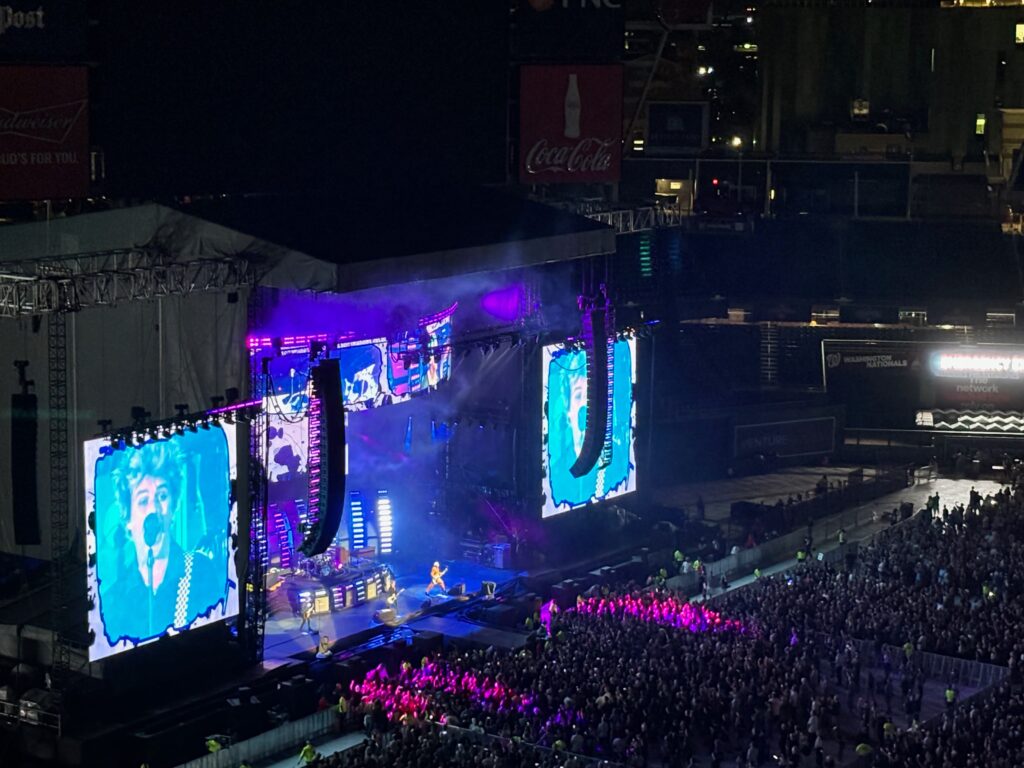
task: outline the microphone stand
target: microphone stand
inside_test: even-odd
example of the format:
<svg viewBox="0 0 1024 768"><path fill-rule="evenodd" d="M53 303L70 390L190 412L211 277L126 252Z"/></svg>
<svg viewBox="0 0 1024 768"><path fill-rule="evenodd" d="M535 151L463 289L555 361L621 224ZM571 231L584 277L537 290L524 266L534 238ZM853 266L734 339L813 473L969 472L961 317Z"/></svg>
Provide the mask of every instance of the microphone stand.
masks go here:
<svg viewBox="0 0 1024 768"><path fill-rule="evenodd" d="M147 636L152 630L153 619L154 577L154 556L152 546L148 547L147 564L149 577L148 592L148 615Z"/></svg>

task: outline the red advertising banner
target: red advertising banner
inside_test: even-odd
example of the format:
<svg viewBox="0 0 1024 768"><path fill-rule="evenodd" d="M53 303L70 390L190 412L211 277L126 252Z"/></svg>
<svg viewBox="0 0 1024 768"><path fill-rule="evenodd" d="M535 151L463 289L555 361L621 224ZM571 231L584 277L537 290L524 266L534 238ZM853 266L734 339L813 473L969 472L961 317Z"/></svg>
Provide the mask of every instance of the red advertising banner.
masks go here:
<svg viewBox="0 0 1024 768"><path fill-rule="evenodd" d="M32 200L86 196L89 184L88 103L87 70L83 67L12 67L0 67L0 170L0 200Z"/></svg>
<svg viewBox="0 0 1024 768"><path fill-rule="evenodd" d="M615 182L620 178L623 75L621 65L522 66L520 73L520 111L519 176L522 183L570 183Z"/></svg>

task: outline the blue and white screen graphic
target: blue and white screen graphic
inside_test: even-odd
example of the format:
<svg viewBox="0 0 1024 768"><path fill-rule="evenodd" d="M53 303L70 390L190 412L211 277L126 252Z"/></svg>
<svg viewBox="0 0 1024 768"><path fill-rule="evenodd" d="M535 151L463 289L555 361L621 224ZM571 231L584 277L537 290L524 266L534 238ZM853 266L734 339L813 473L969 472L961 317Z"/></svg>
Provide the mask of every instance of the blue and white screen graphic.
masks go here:
<svg viewBox="0 0 1024 768"><path fill-rule="evenodd" d="M239 595L235 556L238 538L237 505L233 486L238 474L235 425L212 424L139 445L113 448L109 438L92 439L84 444L88 563L89 625L94 638L88 652L90 662L108 657L161 638L238 615Z"/></svg>
<svg viewBox="0 0 1024 768"><path fill-rule="evenodd" d="M610 392L612 399L610 448L588 473L578 479L569 472L581 451L586 427L587 403L587 362L585 351L565 349L561 344L543 348L542 383L544 397L542 421L543 517L550 517L595 502L615 498L636 490L635 441L636 408L633 393L636 376L636 340L617 340L614 345L612 378Z"/></svg>

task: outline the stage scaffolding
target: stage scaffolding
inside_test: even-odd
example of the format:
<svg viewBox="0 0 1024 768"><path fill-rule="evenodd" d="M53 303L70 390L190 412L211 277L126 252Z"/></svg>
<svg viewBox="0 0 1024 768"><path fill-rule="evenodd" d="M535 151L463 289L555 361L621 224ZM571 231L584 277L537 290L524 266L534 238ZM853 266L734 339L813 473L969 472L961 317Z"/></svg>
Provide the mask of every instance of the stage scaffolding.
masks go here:
<svg viewBox="0 0 1024 768"><path fill-rule="evenodd" d="M23 261L0 261L0 318L10 318L47 316L48 422L50 447L49 490L51 513L51 622L53 629L52 691L59 701L67 682L71 653L65 613L70 593L69 470L67 313L84 309L203 292L231 292L257 284L257 274L247 258L225 257L175 262L169 254L153 248L131 248ZM263 497L256 489L251 495L254 504L262 503ZM260 640L265 611L258 616ZM262 436L260 423L252 425L253 433Z"/></svg>
<svg viewBox="0 0 1024 768"><path fill-rule="evenodd" d="M180 296L207 291L229 292L255 284L254 272L246 258L226 257L175 262L160 250L141 248L110 251L28 261L0 262L0 318L49 314L172 296Z"/></svg>
<svg viewBox="0 0 1024 768"><path fill-rule="evenodd" d="M268 545L266 541L267 519L267 482L266 462L269 451L266 409L260 407L249 424L249 463L248 467L250 522L248 565L245 578L245 609L242 626L243 644L248 661L255 663L262 662L264 655L264 637L268 606L265 577L268 563ZM264 401L271 386L266 368L267 358L262 358L257 366L250 360L250 388L249 399ZM250 296L248 307L250 329L262 327L265 293L257 287Z"/></svg>

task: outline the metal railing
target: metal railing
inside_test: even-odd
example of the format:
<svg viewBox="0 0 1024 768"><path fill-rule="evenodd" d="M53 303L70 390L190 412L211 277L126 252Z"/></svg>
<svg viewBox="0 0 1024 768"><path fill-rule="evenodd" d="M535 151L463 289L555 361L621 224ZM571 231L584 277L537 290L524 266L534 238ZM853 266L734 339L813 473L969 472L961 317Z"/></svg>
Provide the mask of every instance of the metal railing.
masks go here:
<svg viewBox="0 0 1024 768"><path fill-rule="evenodd" d="M288 722L278 727L249 739L232 744L225 748L181 764L177 768L236 768L243 761L251 763L260 761L289 750L296 749L307 741L330 732L335 728L337 713L336 708L329 708L295 721Z"/></svg>
<svg viewBox="0 0 1024 768"><path fill-rule="evenodd" d="M911 666L925 674L927 678L962 685L968 685L980 690L1002 682L1010 675L1008 668L979 661L963 659L918 650L914 650L909 662ZM896 667L906 654L902 648L884 643L878 651L874 641L854 638L838 638L822 633L813 633L819 641L824 642L831 640L855 645L862 659L871 659L876 666L881 666L883 662L883 654L887 654Z"/></svg>
<svg viewBox="0 0 1024 768"><path fill-rule="evenodd" d="M62 732L62 719L61 714L38 709L22 707L19 702L0 701L0 719L12 723L18 723L52 729L60 736Z"/></svg>
<svg viewBox="0 0 1024 768"><path fill-rule="evenodd" d="M627 234L667 227L682 226L687 217L687 213L678 208L650 206L641 207L619 210L595 211L581 214L591 219L610 226L619 234Z"/></svg>
<svg viewBox="0 0 1024 768"><path fill-rule="evenodd" d="M530 742L520 741L517 745L547 755L557 754L565 758L574 758L580 766L598 766L614 768L623 764L602 758L586 755L565 750L555 750L551 748ZM494 734L472 730L447 724L441 724L434 721L424 721L423 725L437 729L452 731L461 737L488 745L499 743L505 745L513 743L510 739Z"/></svg>

